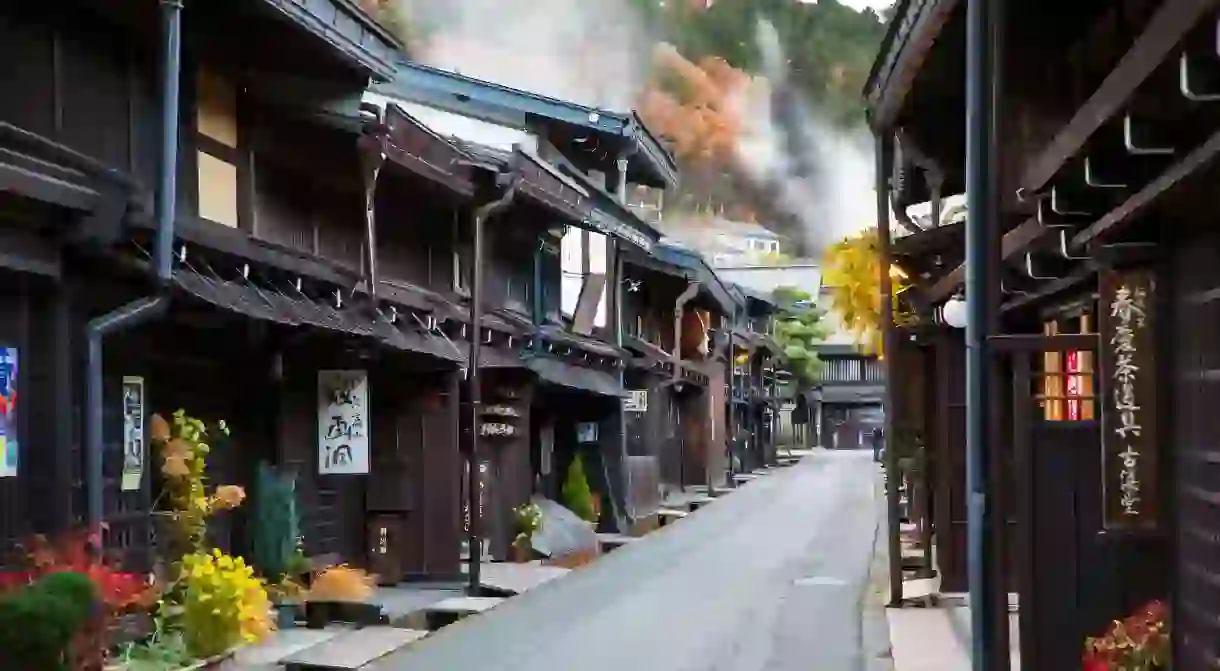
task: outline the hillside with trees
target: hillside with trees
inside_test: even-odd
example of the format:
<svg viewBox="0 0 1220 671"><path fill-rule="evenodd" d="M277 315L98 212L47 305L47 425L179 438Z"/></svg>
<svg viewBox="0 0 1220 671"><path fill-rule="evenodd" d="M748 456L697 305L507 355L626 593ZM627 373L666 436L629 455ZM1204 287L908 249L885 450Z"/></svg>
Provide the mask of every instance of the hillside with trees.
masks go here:
<svg viewBox="0 0 1220 671"><path fill-rule="evenodd" d="M428 58L429 45L444 42L456 32L467 43L489 41L485 48L506 50L501 60L510 65L507 74L555 59L554 51L575 41L589 50L554 66L564 78L598 79L606 73L588 63L619 59L628 51L650 71L637 92L629 94L643 118L676 155L682 176L681 188L664 196L665 219L699 220L710 215L760 223L796 241L802 240L799 210L781 192L785 185L762 178L741 160L760 153L743 146L743 132L762 125L799 125L809 116L831 129L861 128L864 120L860 93L885 30L884 18L869 10L860 13L833 0L605 0L595 8L560 0L503 0L511 6L490 5L504 16L513 17L513 26L498 25L471 12L448 3L452 0L359 0L366 10L405 41L412 56ZM758 34L760 20L775 27L785 81L775 89L763 74L766 57ZM500 83L534 89L547 84L544 73ZM794 155L812 153L808 146L787 148ZM465 63L477 74L477 62ZM538 90L552 96L562 91ZM651 60L644 50L652 43ZM526 55L536 60L513 60ZM624 37L623 26L633 27ZM489 65L486 77L496 73Z"/></svg>
<svg viewBox="0 0 1220 671"><path fill-rule="evenodd" d="M665 139L677 158L684 179L679 190L666 198L666 217L695 218L715 214L731 219L757 222L793 239L801 241L799 218L776 192L777 185L759 179L742 165L742 135L746 125L783 124L785 119L751 119L759 111L742 102L762 97L773 104L779 95L799 97L803 110L833 131L861 128L864 121L861 91L885 30L883 18L870 11L857 12L832 0L804 4L795 0L718 0L705 9L703 2L670 2L663 5L650 0L633 0L663 40L655 51L652 76L638 109L651 128ZM756 28L763 19L774 25L785 62L787 90L773 90L763 74L764 59ZM768 103L765 107L774 116L783 108ZM808 153L808 148L794 148L794 153Z"/></svg>

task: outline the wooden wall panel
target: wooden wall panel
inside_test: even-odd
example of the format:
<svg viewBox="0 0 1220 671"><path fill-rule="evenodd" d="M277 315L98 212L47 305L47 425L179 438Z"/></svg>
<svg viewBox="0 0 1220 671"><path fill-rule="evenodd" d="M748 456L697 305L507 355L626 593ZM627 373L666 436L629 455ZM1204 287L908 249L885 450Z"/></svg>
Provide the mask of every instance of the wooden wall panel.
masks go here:
<svg viewBox="0 0 1220 671"><path fill-rule="evenodd" d="M1220 468L1218 440L1217 409L1220 405L1220 289L1220 239L1213 232L1182 239L1173 251L1173 318L1168 343L1172 358L1170 398L1172 439L1168 443L1174 451L1173 484L1178 516L1176 577L1175 632L1182 646L1174 661L1176 669L1198 671L1215 668L1220 658L1220 558Z"/></svg>

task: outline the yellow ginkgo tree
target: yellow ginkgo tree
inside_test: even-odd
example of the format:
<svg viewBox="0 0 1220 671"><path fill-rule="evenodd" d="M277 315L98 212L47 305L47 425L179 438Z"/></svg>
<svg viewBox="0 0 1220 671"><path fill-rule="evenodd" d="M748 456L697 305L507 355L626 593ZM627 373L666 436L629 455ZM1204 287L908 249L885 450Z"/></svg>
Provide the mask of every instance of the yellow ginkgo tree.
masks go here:
<svg viewBox="0 0 1220 671"><path fill-rule="evenodd" d="M881 299L881 255L877 229L873 227L837 242L826 250L823 265L823 284L830 289L831 308L839 317L846 329L855 336L863 348L870 352L882 354L883 313ZM898 295L905 287L905 276L892 265L889 271L891 282L891 297L894 315L900 312Z"/></svg>

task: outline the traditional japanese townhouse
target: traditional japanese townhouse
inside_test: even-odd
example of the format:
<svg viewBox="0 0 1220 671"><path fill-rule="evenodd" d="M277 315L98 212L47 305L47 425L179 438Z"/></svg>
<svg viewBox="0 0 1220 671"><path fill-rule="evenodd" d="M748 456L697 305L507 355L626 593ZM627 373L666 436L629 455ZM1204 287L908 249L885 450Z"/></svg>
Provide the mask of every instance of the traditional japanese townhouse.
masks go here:
<svg viewBox="0 0 1220 671"><path fill-rule="evenodd" d="M622 204L629 184L665 188L676 181L673 161L633 113L621 114L553 99L413 63L401 63L393 81L376 85L365 95L365 101L392 101L439 134L451 138L484 164L513 163L526 179L520 192L489 236L488 272L501 278L488 295L505 292L498 314L520 321L522 304L529 306L530 341L521 341L513 366L523 366L533 387L516 391L522 417L516 426L529 436L529 450L522 441L514 453L489 446L483 471L497 482L483 486L496 492L490 519L502 520L491 548L504 548L511 535L510 512L536 489L556 497L572 457L581 454L594 491L600 494L603 526L621 529L630 523L634 483L658 482L658 474L627 458L623 418L623 370L629 355L621 343L622 250L637 248L647 253L659 239L659 233ZM500 394L510 387L496 383L494 392L484 385L483 393Z"/></svg>
<svg viewBox="0 0 1220 671"><path fill-rule="evenodd" d="M249 484L257 461L266 461L297 474L306 553L375 566L390 582L410 574L458 575L458 384L465 355L438 332L444 309L434 294L455 284L454 226L486 199L499 198L493 178L476 175L466 156L395 108L372 107L346 118L326 114L325 101L362 92L368 81L392 76L399 45L348 2L325 0L305 7L268 0L235 4L133 2L118 8L84 1L52 10L25 3L0 15L0 56L22 67L5 70L6 95L0 106L0 232L8 308L0 320L6 362L5 387L21 399L14 409L6 392L6 466L0 480L0 539L87 522L108 524L107 544L147 563L154 532L148 513L159 478L145 435L149 415L183 409L202 420L228 422L232 437L213 437L209 480ZM217 543L242 549L246 519L240 510L211 530ZM339 386L351 392L360 406L330 407ZM391 543L399 555L387 564L377 548Z"/></svg>
<svg viewBox="0 0 1220 671"><path fill-rule="evenodd" d="M864 353L859 345L845 344L820 344L815 349L822 364L812 384L817 391L813 423L820 430L817 436L818 444L829 449L854 449L870 447L873 430L883 428L883 402L885 379L881 363L876 356Z"/></svg>
<svg viewBox="0 0 1220 671"><path fill-rule="evenodd" d="M892 406L926 428L937 467L935 510L937 536L965 531L967 499L983 517L983 576L992 608L981 609L991 669L1008 667L1001 572L1019 593L1021 666L1039 671L1080 668L1084 641L1154 597L1171 601L1174 669L1208 669L1220 662L1220 595L1216 547L1220 478L1214 457L1215 315L1220 249L1211 221L1217 154L1217 3L1167 0L1160 2L1083 2L1047 23L1050 5L1024 3L993 13L995 3L912 3L901 6L867 89L878 142L880 214L889 191L896 209L970 188L964 243L951 231L916 228L911 237L951 239L902 257L914 284L906 306L925 317L917 331L889 330L887 349L912 349L890 381L921 368L926 404L909 403L901 398L921 391L892 387ZM939 554L964 567L965 541ZM980 476L968 492L963 472L971 460ZM975 320L963 335L968 303Z"/></svg>
<svg viewBox="0 0 1220 671"><path fill-rule="evenodd" d="M782 365L782 349L774 339L774 316L779 308L769 298L754 290L734 284L741 306L729 341L733 351L733 375L731 401L733 411L735 472L747 472L778 463L774 437L777 405L776 386L776 372Z"/></svg>
<svg viewBox="0 0 1220 671"><path fill-rule="evenodd" d="M625 346L635 354L628 371L628 456L658 460L662 489L681 489L689 485L721 484L727 465L724 410L725 353L713 346L714 335L737 308L729 289L699 254L664 241L654 246L650 255L634 250L625 256L624 279L627 285L623 303Z"/></svg>

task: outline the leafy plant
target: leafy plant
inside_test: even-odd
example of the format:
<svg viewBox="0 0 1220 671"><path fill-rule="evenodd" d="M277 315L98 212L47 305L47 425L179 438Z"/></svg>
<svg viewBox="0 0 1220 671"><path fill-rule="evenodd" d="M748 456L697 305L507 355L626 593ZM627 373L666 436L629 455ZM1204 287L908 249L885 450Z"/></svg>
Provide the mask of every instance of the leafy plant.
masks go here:
<svg viewBox="0 0 1220 671"><path fill-rule="evenodd" d="M375 579L365 571L345 564L341 564L323 570L314 578L305 597L305 601L346 602L366 602L372 597Z"/></svg>
<svg viewBox="0 0 1220 671"><path fill-rule="evenodd" d="M847 330L855 335L862 346L869 351L882 353L883 307L881 292L881 263L878 233L875 227L833 244L826 252L823 268L823 281L831 290L831 305ZM892 267L887 270L891 278L891 297L894 321L899 325L910 322L913 316L902 313L898 296L906 287L901 272Z"/></svg>
<svg viewBox="0 0 1220 671"><path fill-rule="evenodd" d="M571 461L561 493L564 506L570 510L583 520L590 522L597 522L598 518L594 505L593 496L584 469L582 455L578 455Z"/></svg>
<svg viewBox="0 0 1220 671"><path fill-rule="evenodd" d="M100 552L101 535L80 529L61 534L52 539L38 534L22 545L25 552L25 570L0 574L0 592L26 589L37 584L46 585L52 593L78 604L89 603L88 615L76 629L72 646L72 655L75 661L89 668L100 665L106 651L104 633L119 615L151 607L159 593L158 587L139 574L122 571L116 557L107 557ZM50 607L34 598L37 608L46 610Z"/></svg>
<svg viewBox="0 0 1220 671"><path fill-rule="evenodd" d="M155 601L159 590L142 575L122 570L116 557L105 557L99 549L101 545L100 535L79 529L50 538L37 534L24 544L26 570L5 574L3 581L11 585L29 585L48 575L60 572L73 572L85 575L92 581L96 592L108 612L112 614L121 614L134 609L150 607Z"/></svg>
<svg viewBox="0 0 1220 671"><path fill-rule="evenodd" d="M235 485L221 485L208 495L206 477L206 460L211 448L208 443L209 431L204 422L186 415L183 409L174 412L169 423L159 415L153 414L150 424L151 441L159 453L164 483L158 502L159 513L171 520L170 555L175 556L206 551L207 519L214 513L235 508L241 504L245 497L244 489ZM215 428L219 434L227 436L230 432L222 420Z"/></svg>
<svg viewBox="0 0 1220 671"><path fill-rule="evenodd" d="M210 657L224 652L241 643L255 642L266 636L272 629L271 606L264 582L254 575L253 569L240 557L232 557L215 548L211 553L198 552L183 556L181 580L182 598L181 630L188 650L197 657Z"/></svg>
<svg viewBox="0 0 1220 671"><path fill-rule="evenodd" d="M251 560L270 583L278 583L291 576L300 533L300 519L296 505L295 480L291 476L279 473L267 463L260 463L258 467L251 530Z"/></svg>
<svg viewBox="0 0 1220 671"><path fill-rule="evenodd" d="M1154 601L1147 604L1125 619L1114 621L1102 637L1087 638L1082 662L1084 671L1149 671L1171 668L1171 641L1167 607L1162 601Z"/></svg>
<svg viewBox="0 0 1220 671"><path fill-rule="evenodd" d="M124 671L164 671L168 669L180 668L188 665L196 658L191 653L181 632L168 632L159 625L157 629L148 640L138 643L126 644L116 659Z"/></svg>
<svg viewBox="0 0 1220 671"><path fill-rule="evenodd" d="M542 510L537 504L531 502L514 508L513 513L515 526L517 533L514 540L514 544L523 549L529 549L534 535L542 526Z"/></svg>
<svg viewBox="0 0 1220 671"><path fill-rule="evenodd" d="M822 323L824 313L813 305L811 294L791 286L781 286L773 290L772 296L782 310L775 322L775 338L789 360L791 371L804 383L815 381L822 365L816 354L816 345L826 338L828 330Z"/></svg>
<svg viewBox="0 0 1220 671"><path fill-rule="evenodd" d="M70 647L74 637L85 621L89 608L88 604L75 603L69 595L49 589L43 580L0 597L0 668L58 671L68 669Z"/></svg>

